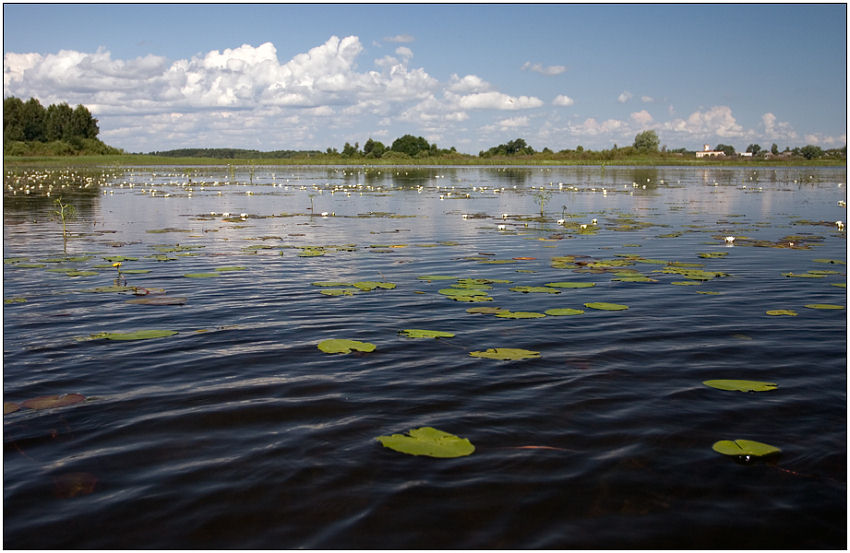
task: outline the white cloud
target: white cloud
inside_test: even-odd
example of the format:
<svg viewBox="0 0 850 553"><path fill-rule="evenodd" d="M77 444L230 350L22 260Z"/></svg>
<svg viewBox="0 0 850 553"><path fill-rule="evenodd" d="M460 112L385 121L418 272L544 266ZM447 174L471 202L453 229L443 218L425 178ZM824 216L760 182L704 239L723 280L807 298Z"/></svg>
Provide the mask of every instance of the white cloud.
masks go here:
<svg viewBox="0 0 850 553"><path fill-rule="evenodd" d="M625 103L632 98L633 94L627 91L623 91L618 97L618 102L623 103Z"/></svg>
<svg viewBox="0 0 850 553"><path fill-rule="evenodd" d="M717 136L723 138L740 138L753 133L747 133L737 122L728 106L715 106L705 111L695 111L686 119L675 119L665 124L666 129L676 132L684 133L696 138L702 136Z"/></svg>
<svg viewBox="0 0 850 553"><path fill-rule="evenodd" d="M636 123L641 126L645 126L650 124L654 121L652 116L645 110L640 110L642 111L632 113L630 116L632 120Z"/></svg>
<svg viewBox="0 0 850 553"><path fill-rule="evenodd" d="M764 128L764 138L772 140L780 139L783 140L793 140L798 138L797 134L789 123L785 122L778 122L776 116L772 113L769 112L762 115L762 121Z"/></svg>
<svg viewBox="0 0 850 553"><path fill-rule="evenodd" d="M644 103L651 103L655 101L653 97L645 95L641 96L641 101Z"/></svg>
<svg viewBox="0 0 850 553"><path fill-rule="evenodd" d="M459 94L463 94L483 92L491 90L492 86L490 84L479 77L474 75L467 75L460 79L457 74L453 74L450 78L448 90Z"/></svg>
<svg viewBox="0 0 850 553"><path fill-rule="evenodd" d="M515 97L494 91L489 92L475 93L460 97L457 104L464 109L495 109L504 110L527 109L539 107L543 105L542 101L535 97L521 96Z"/></svg>
<svg viewBox="0 0 850 553"><path fill-rule="evenodd" d="M553 101L553 105L560 106L565 106L565 107L574 105L574 100L566 95L557 95Z"/></svg>
<svg viewBox="0 0 850 553"><path fill-rule="evenodd" d="M526 127L529 125L529 118L526 116L522 116L518 117L505 119L498 121L498 126L505 130Z"/></svg>
<svg viewBox="0 0 850 553"><path fill-rule="evenodd" d="M622 121L611 119L606 120L600 123L594 118L587 118L584 122L569 125L569 132L574 135L585 136L590 136L594 137L603 134L613 133L622 131L627 126Z"/></svg>
<svg viewBox="0 0 850 553"><path fill-rule="evenodd" d="M413 57L413 53L411 49L403 46L396 48L395 53L406 60L408 60Z"/></svg>
<svg viewBox="0 0 850 553"><path fill-rule="evenodd" d="M547 66L537 63L531 64L533 63L527 61L522 65L521 69L525 71L533 71L545 75L552 76L564 73L567 69L566 66L559 65Z"/></svg>

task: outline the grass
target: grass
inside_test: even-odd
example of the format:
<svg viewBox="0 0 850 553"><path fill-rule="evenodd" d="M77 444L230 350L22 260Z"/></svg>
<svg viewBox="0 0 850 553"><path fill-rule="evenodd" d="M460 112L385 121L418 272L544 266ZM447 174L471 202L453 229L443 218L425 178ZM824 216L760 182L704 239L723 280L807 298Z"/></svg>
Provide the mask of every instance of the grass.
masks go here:
<svg viewBox="0 0 850 553"><path fill-rule="evenodd" d="M230 159L199 157L175 157L140 154L120 154L116 155L48 156L4 156L5 167L30 167L49 168L68 167L146 165L186 166L207 165L220 166L235 165L274 166L278 165L299 166L307 165L396 166L442 166L446 165L467 166L564 166L576 165L591 166L733 166L771 167L780 166L846 166L846 159L831 159L809 160L803 159L781 160L772 159L768 160L743 159L727 160L707 160L660 154L655 156L638 155L608 160L586 159L540 154L528 156L510 156L481 158L476 156L456 155L404 159L397 157L382 159L355 157L348 158L322 154L313 156L275 159Z"/></svg>

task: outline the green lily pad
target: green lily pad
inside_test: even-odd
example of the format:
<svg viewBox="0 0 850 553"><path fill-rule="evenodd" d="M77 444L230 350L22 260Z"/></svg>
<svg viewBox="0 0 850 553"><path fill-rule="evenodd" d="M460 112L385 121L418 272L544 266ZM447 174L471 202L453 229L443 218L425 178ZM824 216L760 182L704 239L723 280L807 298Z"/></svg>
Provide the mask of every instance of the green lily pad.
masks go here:
<svg viewBox="0 0 850 553"><path fill-rule="evenodd" d="M545 317L545 314L536 312L516 312L504 310L496 314L496 316L501 318L522 319L541 318Z"/></svg>
<svg viewBox="0 0 850 553"><path fill-rule="evenodd" d="M120 333L104 332L91 335L89 339L104 339L124 341L150 339L166 337L177 334L177 331L167 330L143 330L127 333Z"/></svg>
<svg viewBox="0 0 850 553"><path fill-rule="evenodd" d="M820 263L837 264L846 265L846 262L842 260L830 259L815 259L812 261Z"/></svg>
<svg viewBox="0 0 850 553"><path fill-rule="evenodd" d="M320 291L321 294L331 296L351 296L355 295L355 291L350 288L326 288Z"/></svg>
<svg viewBox="0 0 850 553"><path fill-rule="evenodd" d="M455 296L449 296L452 300L456 301L465 302L480 302L493 301L493 297L486 295L482 296L478 295L472 296L457 295Z"/></svg>
<svg viewBox="0 0 850 553"><path fill-rule="evenodd" d="M371 352L375 350L376 346L371 343L345 339L328 339L319 343L317 348L326 353L341 353L346 354L352 351Z"/></svg>
<svg viewBox="0 0 850 553"><path fill-rule="evenodd" d="M698 294L709 295L721 295L721 293L716 291L697 291Z"/></svg>
<svg viewBox="0 0 850 553"><path fill-rule="evenodd" d="M335 281L319 281L311 283L313 286L324 287L353 287L353 284L347 282Z"/></svg>
<svg viewBox="0 0 850 553"><path fill-rule="evenodd" d="M730 391L752 392L771 391L775 390L778 386L777 384L768 382L744 380L708 380L703 382L704 385L718 389Z"/></svg>
<svg viewBox="0 0 850 553"><path fill-rule="evenodd" d="M686 286L698 286L702 284L702 281L673 281L669 283L673 285Z"/></svg>
<svg viewBox="0 0 850 553"><path fill-rule="evenodd" d="M812 309L831 310L837 310L844 309L844 306L831 304L808 304L803 307Z"/></svg>
<svg viewBox="0 0 850 553"><path fill-rule="evenodd" d="M396 284L388 282L368 281L361 281L353 283L353 286L361 290L366 291L370 291L378 288L385 289L392 289L396 288Z"/></svg>
<svg viewBox="0 0 850 553"><path fill-rule="evenodd" d="M399 332L404 334L409 337L414 338L450 338L455 336L455 334L449 332L418 329L404 329Z"/></svg>
<svg viewBox="0 0 850 553"><path fill-rule="evenodd" d="M139 298L127 300L125 303L134 304L164 306L171 305L182 305L186 303L187 299L186 297L155 295Z"/></svg>
<svg viewBox="0 0 850 553"><path fill-rule="evenodd" d="M585 313L581 310L569 308L554 308L543 311L546 315L557 316L562 316L577 315Z"/></svg>
<svg viewBox="0 0 850 553"><path fill-rule="evenodd" d="M417 277L417 278L421 280L433 281L438 280L436 281L443 280L456 280L457 278L456 276L438 275L426 275Z"/></svg>
<svg viewBox="0 0 850 553"><path fill-rule="evenodd" d="M700 253L699 252L698 257L703 258L719 258L724 257L728 255L728 252L711 252L709 253Z"/></svg>
<svg viewBox="0 0 850 553"><path fill-rule="evenodd" d="M129 257L118 255L114 256L103 256L103 259L110 262L138 261L138 258L134 257Z"/></svg>
<svg viewBox="0 0 850 553"><path fill-rule="evenodd" d="M590 282L553 282L552 283L548 283L544 286L550 287L559 288L587 288L596 286L596 283Z"/></svg>
<svg viewBox="0 0 850 553"><path fill-rule="evenodd" d="M215 271L220 272L224 272L243 271L247 269L246 267L242 266L228 266L224 267L220 267L215 269Z"/></svg>
<svg viewBox="0 0 850 553"><path fill-rule="evenodd" d="M133 269L129 270L125 270L119 271L123 274L146 274L151 272L151 270L149 269Z"/></svg>
<svg viewBox="0 0 850 553"><path fill-rule="evenodd" d="M182 275L188 278L211 278L220 277L222 273L216 272L200 272L198 273L190 273Z"/></svg>
<svg viewBox="0 0 850 553"><path fill-rule="evenodd" d="M387 436L380 436L376 438L383 446L398 452L414 455L421 455L439 458L452 458L470 455L475 451L474 445L467 439L459 437L431 427L422 427L408 431L408 435L394 434Z"/></svg>
<svg viewBox="0 0 850 553"><path fill-rule="evenodd" d="M647 283L651 283L658 282L658 280L654 279L644 276L621 276L623 277L613 278L612 281L627 282Z"/></svg>
<svg viewBox="0 0 850 553"><path fill-rule="evenodd" d="M781 274L786 277L805 278L825 278L825 275L810 272L804 273L797 273L790 272L786 273Z"/></svg>
<svg viewBox="0 0 850 553"><path fill-rule="evenodd" d="M584 306L591 309L611 311L617 311L624 310L628 309L628 306L620 304L611 303L603 302L590 302L584 304Z"/></svg>
<svg viewBox="0 0 850 553"><path fill-rule="evenodd" d="M4 304L25 303L27 302L26 298L22 297L12 297L10 298L4 298Z"/></svg>
<svg viewBox="0 0 850 553"><path fill-rule="evenodd" d="M793 310L783 309L778 309L776 310L770 310L766 311L766 315L777 316L796 316L799 314Z"/></svg>
<svg viewBox="0 0 850 553"><path fill-rule="evenodd" d="M536 358L540 358L540 353L535 351L528 350L517 348L490 348L484 351L474 351L469 353L470 356L474 357L503 360L516 360Z"/></svg>
<svg viewBox="0 0 850 553"><path fill-rule="evenodd" d="M125 292L132 291L134 287L115 285L111 285L109 286L105 286L89 289L82 290L82 292L87 293L102 293Z"/></svg>
<svg viewBox="0 0 850 553"><path fill-rule="evenodd" d="M543 286L517 286L509 289L512 291L524 293L545 293L556 294L561 292L553 287Z"/></svg>
<svg viewBox="0 0 850 553"><path fill-rule="evenodd" d="M438 293L444 295L452 297L459 296L467 297L474 296L488 296L487 292L483 290L472 289L452 288L446 288L438 290Z"/></svg>
<svg viewBox="0 0 850 553"><path fill-rule="evenodd" d="M760 457L781 452L781 449L771 445L755 441L743 439L732 440L721 440L712 445L713 450L724 455L735 456L751 456Z"/></svg>
<svg viewBox="0 0 850 553"><path fill-rule="evenodd" d="M494 307L486 306L480 307L475 307L465 310L469 313L482 314L494 314L499 313L506 310L502 308L493 306Z"/></svg>

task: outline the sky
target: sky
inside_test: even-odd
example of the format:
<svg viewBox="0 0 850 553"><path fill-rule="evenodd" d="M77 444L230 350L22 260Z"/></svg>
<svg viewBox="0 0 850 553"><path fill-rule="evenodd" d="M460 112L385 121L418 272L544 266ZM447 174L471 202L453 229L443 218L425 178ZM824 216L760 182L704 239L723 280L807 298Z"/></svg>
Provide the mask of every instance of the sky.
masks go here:
<svg viewBox="0 0 850 553"><path fill-rule="evenodd" d="M84 104L98 120L101 141L129 152L224 147L270 150L341 149L346 142L362 145L370 138L388 145L405 133L423 137L430 143L472 154L520 137L537 150L602 149L633 144L636 133L653 129L668 149L731 145L743 152L750 144L783 149L812 144L828 149L847 145L847 5L842 4L53 4L3 4L4 97L36 98L45 106L57 103Z"/></svg>

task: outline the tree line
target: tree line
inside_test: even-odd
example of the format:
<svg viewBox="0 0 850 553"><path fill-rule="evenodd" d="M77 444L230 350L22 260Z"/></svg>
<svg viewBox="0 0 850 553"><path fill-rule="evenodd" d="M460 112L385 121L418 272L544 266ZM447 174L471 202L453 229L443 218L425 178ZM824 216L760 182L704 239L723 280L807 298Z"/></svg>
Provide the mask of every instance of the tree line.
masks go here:
<svg viewBox="0 0 850 553"><path fill-rule="evenodd" d="M35 153L53 155L59 155L73 153L120 153L120 151L105 145L96 138L99 133L98 121L85 106L81 104L72 109L66 102L49 105L46 109L35 97L25 101L13 96L3 99L3 130L4 154L17 155L25 155Z"/></svg>

